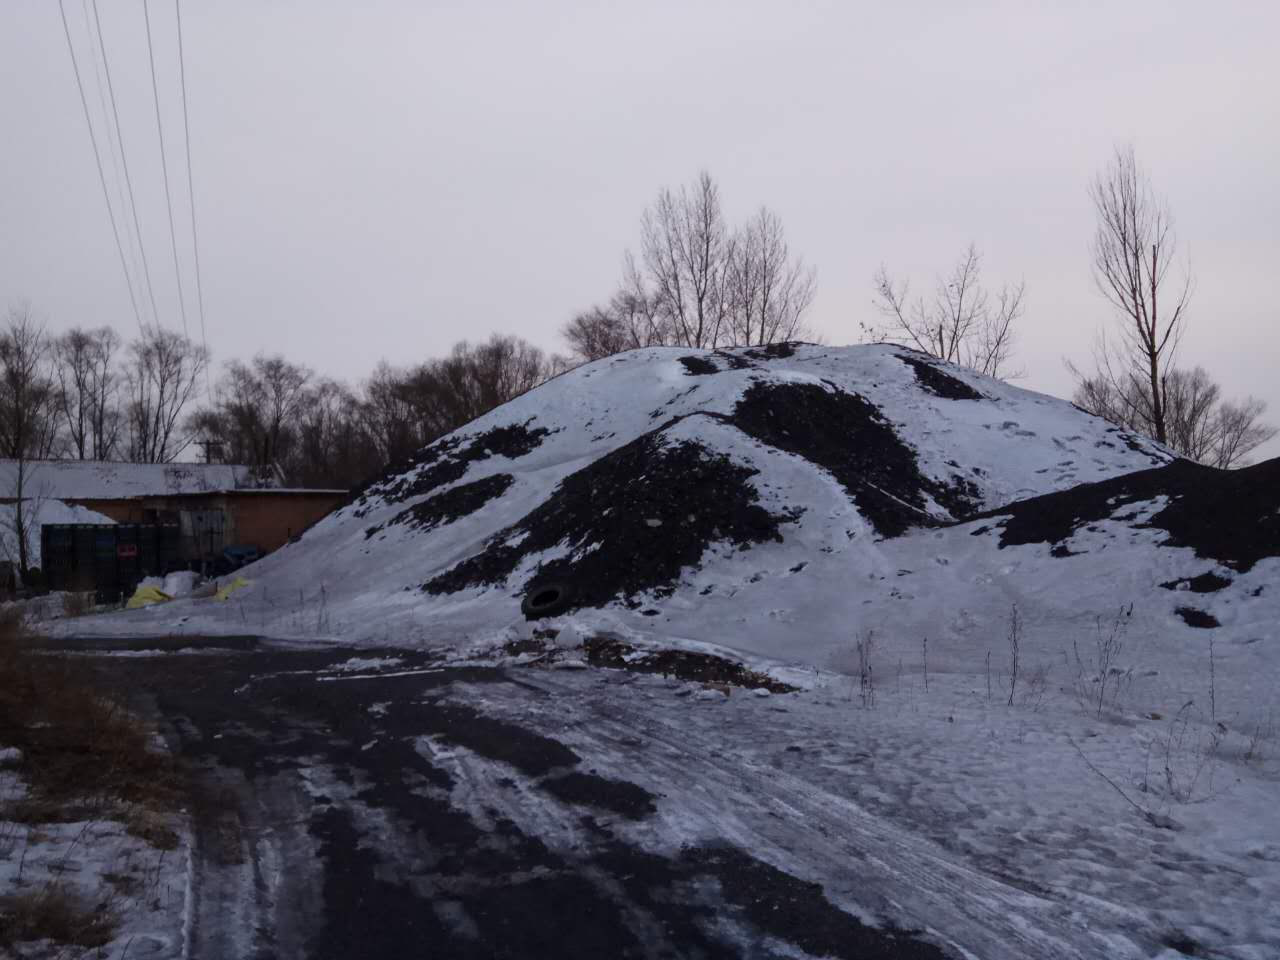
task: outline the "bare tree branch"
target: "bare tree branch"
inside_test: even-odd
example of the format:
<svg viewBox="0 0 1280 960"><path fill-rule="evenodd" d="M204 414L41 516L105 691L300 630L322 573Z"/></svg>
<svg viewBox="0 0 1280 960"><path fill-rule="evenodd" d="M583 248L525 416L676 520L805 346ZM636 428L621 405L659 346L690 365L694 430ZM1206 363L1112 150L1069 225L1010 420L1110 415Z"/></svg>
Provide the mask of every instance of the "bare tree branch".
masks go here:
<svg viewBox="0 0 1280 960"><path fill-rule="evenodd" d="M876 305L885 322L882 326L863 325L864 332L870 339L906 345L944 361L956 363L990 376L1006 379L1020 376L1021 372L1010 368L1016 337L1016 325L1023 315L1025 286L1003 287L992 304L990 295L981 282L981 254L972 243L963 253L948 276L938 280L932 298L928 301L922 296L909 302L909 285L905 280L898 286L883 265L874 278Z"/></svg>

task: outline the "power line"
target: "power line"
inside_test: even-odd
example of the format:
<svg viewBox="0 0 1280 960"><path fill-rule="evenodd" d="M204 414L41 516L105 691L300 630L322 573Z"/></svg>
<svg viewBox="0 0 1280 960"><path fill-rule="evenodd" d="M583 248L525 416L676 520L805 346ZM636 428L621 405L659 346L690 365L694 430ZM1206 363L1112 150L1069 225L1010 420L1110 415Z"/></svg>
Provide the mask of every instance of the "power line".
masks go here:
<svg viewBox="0 0 1280 960"><path fill-rule="evenodd" d="M107 104L101 52L103 48L101 36L95 33L93 20L88 0L80 0L94 65L93 80L107 135L108 151L113 174L112 183L116 200L121 211L127 208L127 199L121 170L120 149ZM142 271L135 235L127 230L124 233L124 243L130 248L128 252L132 278L140 276Z"/></svg>
<svg viewBox="0 0 1280 960"><path fill-rule="evenodd" d="M208 354L201 273L192 170L187 92L185 80L185 60L182 29L181 8L181 0L175 0L182 102L186 164L188 179L188 186L198 307L200 319L202 349ZM207 394L212 404L211 390L207 362L205 372Z"/></svg>
<svg viewBox="0 0 1280 960"><path fill-rule="evenodd" d="M184 333L184 337L188 332L188 326L177 246L170 186L167 169L167 163L156 74L148 0L142 0L149 58L152 85L166 203L171 240L172 255Z"/></svg>
<svg viewBox="0 0 1280 960"><path fill-rule="evenodd" d="M59 8L73 68L97 167L113 233L135 317L141 330L142 320L122 244L117 222L111 202L96 137L86 99L82 80L71 37L63 0L59 0Z"/></svg>
<svg viewBox="0 0 1280 960"><path fill-rule="evenodd" d="M117 105L112 83L108 57L102 35L97 0L92 0L94 15L99 41L102 46L104 69L116 132L120 147L122 165L129 198L131 212L143 265L145 281L155 323L159 326L159 316L156 304L143 240L127 161L127 155L123 142L123 132L119 121Z"/></svg>

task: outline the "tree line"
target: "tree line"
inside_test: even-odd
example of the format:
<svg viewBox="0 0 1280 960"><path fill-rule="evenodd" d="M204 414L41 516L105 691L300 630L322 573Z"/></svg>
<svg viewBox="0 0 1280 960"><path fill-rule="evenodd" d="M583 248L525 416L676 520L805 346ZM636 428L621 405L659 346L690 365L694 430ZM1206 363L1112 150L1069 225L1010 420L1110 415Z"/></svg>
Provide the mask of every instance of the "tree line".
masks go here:
<svg viewBox="0 0 1280 960"><path fill-rule="evenodd" d="M73 329L51 336L28 306L11 307L0 335L0 456L23 463L40 459L116 460L148 464L201 458L281 469L288 484L349 489L436 439L546 380L569 364L516 337L495 335L481 344L458 343L447 356L400 368L384 362L355 387L275 354L230 360L214 379L207 350L176 332L147 326L128 343L111 327Z"/></svg>
<svg viewBox="0 0 1280 960"><path fill-rule="evenodd" d="M482 344L458 343L448 355L399 368L383 362L363 381L351 386L276 354L230 360L215 377L207 350L175 332L149 326L128 342L110 327L76 328L52 337L27 306L12 307L0 335L0 456L19 460L64 458L161 463L197 457L280 468L291 485L350 488L438 438L574 365L639 347L670 346L713 349L816 338L804 320L816 294L816 274L791 250L779 215L763 206L744 222L730 226L716 181L705 170L688 186L662 189L641 215L639 255L624 252L622 277L609 299L576 314L561 328L571 356L552 355L518 337L495 335ZM1069 364L1078 381L1073 399L1080 408L1161 442L1182 455L1219 467L1237 466L1277 432L1263 421L1265 403L1252 397L1232 402L1203 367L1176 363L1193 285L1189 270L1176 271L1177 242L1168 205L1157 196L1130 149L1120 149L1090 187L1098 224L1092 248L1093 278L1115 316L1114 332L1098 337L1090 372ZM902 344L988 375L1006 379L1022 375L1014 363L1017 334L1025 313L1025 285L1020 282L989 289L983 279L983 253L971 244L927 294L914 295L882 266L872 281L879 321L862 324L863 340Z"/></svg>

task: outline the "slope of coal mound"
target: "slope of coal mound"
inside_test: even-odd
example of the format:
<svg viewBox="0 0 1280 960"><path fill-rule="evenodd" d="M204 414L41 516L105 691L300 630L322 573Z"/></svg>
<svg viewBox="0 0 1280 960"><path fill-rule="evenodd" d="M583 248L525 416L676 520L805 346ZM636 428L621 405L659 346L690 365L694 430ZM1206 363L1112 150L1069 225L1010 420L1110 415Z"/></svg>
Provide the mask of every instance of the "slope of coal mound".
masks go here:
<svg viewBox="0 0 1280 960"><path fill-rule="evenodd" d="M1241 572L1246 571L1263 558L1280 556L1280 458L1238 470L1219 470L1181 459L1167 465L1014 503L981 516L1007 516L999 546L1035 543L1061 543L1083 525L1113 517L1124 504L1147 502L1164 495L1170 502L1141 527L1161 529L1169 535L1163 545L1189 547L1201 558L1212 559Z"/></svg>
<svg viewBox="0 0 1280 960"><path fill-rule="evenodd" d="M685 368L687 375L696 376L711 375L719 372L719 368L715 362L705 356L695 355L679 357L678 361Z"/></svg>
<svg viewBox="0 0 1280 960"><path fill-rule="evenodd" d="M468 483L459 485L411 506L384 523L369 527L364 533L367 540L389 526L406 525L415 530L424 531L449 523L474 512L490 501L506 492L515 479L511 474L499 473Z"/></svg>
<svg viewBox="0 0 1280 960"><path fill-rule="evenodd" d="M523 423L501 426L476 435L445 437L420 450L407 460L392 465L381 476L367 484L355 499L357 517L366 516L372 496L380 496L390 503L397 503L429 493L441 486L454 482L462 477L471 463L499 454L514 460L529 453L552 431L542 427L530 429L531 419Z"/></svg>
<svg viewBox="0 0 1280 960"><path fill-rule="evenodd" d="M917 380L926 391L942 398L957 400L984 400L986 397L961 381L943 372L934 364L919 357L900 353L897 358L913 368Z"/></svg>
<svg viewBox="0 0 1280 960"><path fill-rule="evenodd" d="M783 341L743 350L741 355L758 360L765 361L776 359L786 359L791 357L796 353L797 342Z"/></svg>
<svg viewBox="0 0 1280 960"><path fill-rule="evenodd" d="M801 457L829 471L854 499L859 509L882 537L896 537L912 526L935 525L939 522L925 511L926 494L958 518L973 512L977 499L969 483L957 474L951 487L922 475L915 452L900 439L876 406L858 394L811 384L780 382L757 382L747 389L729 419L738 428L763 443Z"/></svg>
<svg viewBox="0 0 1280 960"><path fill-rule="evenodd" d="M709 544L724 541L740 546L782 539L778 526L796 517L772 514L759 505L756 491L748 481L757 471L737 464L693 441L670 442L654 431L630 442L562 480L550 497L517 523L491 538L483 550L425 583L421 589L432 594L454 593L470 587L503 583L526 557L567 544L569 555L542 563L531 580L556 581L569 587L571 608L601 606L622 595L634 607L636 594L652 591L658 596L670 596L683 568L697 565Z"/></svg>

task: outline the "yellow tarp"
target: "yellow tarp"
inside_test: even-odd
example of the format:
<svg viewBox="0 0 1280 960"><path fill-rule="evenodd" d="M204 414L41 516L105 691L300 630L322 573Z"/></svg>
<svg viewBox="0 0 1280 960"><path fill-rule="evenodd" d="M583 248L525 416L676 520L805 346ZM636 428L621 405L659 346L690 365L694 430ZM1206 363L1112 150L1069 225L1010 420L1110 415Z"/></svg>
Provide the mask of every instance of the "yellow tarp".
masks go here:
<svg viewBox="0 0 1280 960"><path fill-rule="evenodd" d="M227 600L231 594L240 589L249 585L249 581L242 577L236 577L234 580L220 588L215 595L215 599L222 601Z"/></svg>
<svg viewBox="0 0 1280 960"><path fill-rule="evenodd" d="M135 609L169 601L173 598L154 586L140 585L126 604L127 609Z"/></svg>

